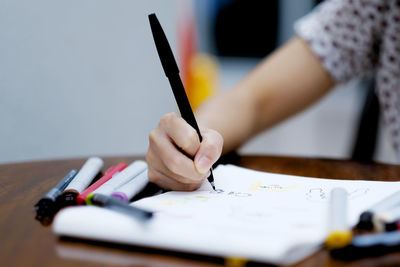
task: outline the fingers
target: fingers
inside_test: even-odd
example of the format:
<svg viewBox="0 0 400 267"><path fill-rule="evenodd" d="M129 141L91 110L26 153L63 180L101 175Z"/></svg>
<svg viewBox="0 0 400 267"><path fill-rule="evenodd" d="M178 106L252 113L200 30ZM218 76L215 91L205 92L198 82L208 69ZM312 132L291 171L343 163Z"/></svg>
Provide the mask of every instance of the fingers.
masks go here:
<svg viewBox="0 0 400 267"><path fill-rule="evenodd" d="M202 144L195 130L181 118L172 113L163 116L157 128L150 133L149 140L149 148L146 157L148 164L148 173L150 181L166 189L191 191L197 189L209 175L212 164L217 160L221 153L223 141L221 135L215 131L206 129L202 133L203 139ZM179 148L189 155L195 158L193 160L181 152Z"/></svg>
<svg viewBox="0 0 400 267"><path fill-rule="evenodd" d="M183 190L193 190L198 188L206 177L198 172L195 167L193 160L188 157L178 150L177 146L181 147L188 155L194 155L199 148L200 144L199 139L194 129L183 120L175 114L170 114L164 115L160 122L158 127L151 132L149 138L149 148L146 157L149 169L148 173L150 181L166 189Z"/></svg>
<svg viewBox="0 0 400 267"><path fill-rule="evenodd" d="M197 153L194 160L196 168L199 173L204 174L208 172L211 168L213 164L217 161L220 156L222 152L223 144L223 139L221 135L216 131L209 129L204 129L202 133L203 140Z"/></svg>
<svg viewBox="0 0 400 267"><path fill-rule="evenodd" d="M196 182L188 184L183 183L174 179L158 170L154 169L149 169L148 172L148 176L150 181L167 190L187 191L191 191L195 190L200 187L202 182Z"/></svg>
<svg viewBox="0 0 400 267"><path fill-rule="evenodd" d="M175 144L189 155L193 157L197 151L200 144L200 140L196 130L180 117L179 117L174 113L169 113L161 118L159 128L164 129L167 135L172 139Z"/></svg>
<svg viewBox="0 0 400 267"><path fill-rule="evenodd" d="M150 135L150 148L149 152L151 152L154 160L154 165L158 168L162 168L165 174L170 175L175 175L179 176L184 177L189 180L201 180L202 178L201 174L196 171L193 161L178 150L172 141L167 132L163 131L163 129L157 128Z"/></svg>

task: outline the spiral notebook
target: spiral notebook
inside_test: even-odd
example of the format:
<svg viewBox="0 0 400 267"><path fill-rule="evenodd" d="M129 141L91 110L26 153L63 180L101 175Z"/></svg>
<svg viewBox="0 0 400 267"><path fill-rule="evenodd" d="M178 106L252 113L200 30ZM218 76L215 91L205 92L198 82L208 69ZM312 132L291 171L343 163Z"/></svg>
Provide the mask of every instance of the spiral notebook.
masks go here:
<svg viewBox="0 0 400 267"><path fill-rule="evenodd" d="M332 188L341 187L347 189L349 202L348 213L349 228L355 224L360 213L377 202L398 190L400 182L355 181L313 178L278 174L256 171L231 165L221 165L214 170L216 190L215 192L206 181L199 190L191 192L177 192L173 191L136 201L132 205L154 211L155 216L147 222L143 223L123 214L93 206L71 207L60 211L53 222L53 230L56 235L131 245L228 258L229 257L241 258L253 261L285 265L292 264L315 252L321 245L326 235L327 213L329 194Z"/></svg>

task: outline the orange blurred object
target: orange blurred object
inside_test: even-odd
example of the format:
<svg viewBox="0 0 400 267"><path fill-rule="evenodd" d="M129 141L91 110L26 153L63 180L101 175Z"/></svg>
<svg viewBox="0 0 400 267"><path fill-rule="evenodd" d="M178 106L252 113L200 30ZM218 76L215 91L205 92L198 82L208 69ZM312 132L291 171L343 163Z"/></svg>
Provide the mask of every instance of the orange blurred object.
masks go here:
<svg viewBox="0 0 400 267"><path fill-rule="evenodd" d="M181 1L181 10L178 22L179 47L180 63L180 72L192 109L194 110L205 100L216 92L218 81L218 67L217 60L212 56L202 53L197 53L196 40L196 31L195 20L192 1Z"/></svg>

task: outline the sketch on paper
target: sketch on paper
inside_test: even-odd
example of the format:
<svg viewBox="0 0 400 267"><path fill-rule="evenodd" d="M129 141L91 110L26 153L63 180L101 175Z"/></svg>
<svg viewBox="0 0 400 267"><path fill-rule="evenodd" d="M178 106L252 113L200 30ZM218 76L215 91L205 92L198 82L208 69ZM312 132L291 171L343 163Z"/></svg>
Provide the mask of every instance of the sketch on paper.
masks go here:
<svg viewBox="0 0 400 267"><path fill-rule="evenodd" d="M213 190L210 191L202 194L189 196L186 196L182 198L176 199L177 198L172 198L169 200L163 200L160 204L164 206L168 206L183 205L195 203L205 203L209 201L209 200L220 196L239 197L248 197L253 196L249 193L229 190L225 192L224 190L220 189L216 189L215 191Z"/></svg>
<svg viewBox="0 0 400 267"><path fill-rule="evenodd" d="M306 195L306 199L310 201L318 201L316 202L322 201L326 201L328 197L328 192L326 189L320 188L312 188L307 191ZM356 189L348 192L348 198L351 199L355 199L367 195L370 190L369 188L358 188Z"/></svg>
<svg viewBox="0 0 400 267"><path fill-rule="evenodd" d="M216 189L215 191L213 190L209 191L210 194L223 195L225 195L237 197L248 197L252 195L249 193L233 191L228 190L226 193L223 189Z"/></svg>
<svg viewBox="0 0 400 267"><path fill-rule="evenodd" d="M284 192L293 189L300 187L297 185L283 186L279 184L263 184L262 181L255 181L249 188L249 190L254 191L276 192Z"/></svg>
<svg viewBox="0 0 400 267"><path fill-rule="evenodd" d="M349 192L348 196L349 194L349 199L353 199L364 196L365 195L367 195L370 190L369 188L359 188L357 189L350 192Z"/></svg>
<svg viewBox="0 0 400 267"><path fill-rule="evenodd" d="M321 188L311 188L306 194L306 199L310 201L323 201L327 199L327 195L323 189Z"/></svg>

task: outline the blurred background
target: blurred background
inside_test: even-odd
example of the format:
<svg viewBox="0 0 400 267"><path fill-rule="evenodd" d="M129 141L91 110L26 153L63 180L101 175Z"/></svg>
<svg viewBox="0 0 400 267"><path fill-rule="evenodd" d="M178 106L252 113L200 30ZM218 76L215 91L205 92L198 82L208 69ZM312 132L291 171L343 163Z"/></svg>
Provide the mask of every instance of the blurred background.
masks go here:
<svg viewBox="0 0 400 267"><path fill-rule="evenodd" d="M164 75L151 35L147 15L154 12L158 16L178 60L191 103L195 107L208 97L219 90L228 90L278 46L291 38L295 21L314 8L320 1L310 0L192 0L78 0L0 0L0 163L90 156L145 155L148 145L148 134L156 127L161 116L177 109L168 81ZM354 81L336 89L316 105L253 139L239 150L242 154L255 154L293 155L334 158L350 158L353 149L361 110L366 92L362 82ZM387 138L387 133L380 127L375 159L384 162L394 162L395 157Z"/></svg>

